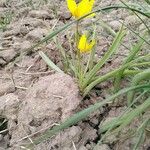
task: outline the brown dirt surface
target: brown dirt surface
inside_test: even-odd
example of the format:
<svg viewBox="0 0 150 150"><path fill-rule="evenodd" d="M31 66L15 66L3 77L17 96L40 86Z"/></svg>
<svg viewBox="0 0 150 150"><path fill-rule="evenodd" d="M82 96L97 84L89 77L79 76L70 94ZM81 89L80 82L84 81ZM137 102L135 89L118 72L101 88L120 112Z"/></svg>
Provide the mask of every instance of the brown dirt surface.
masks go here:
<svg viewBox="0 0 150 150"><path fill-rule="evenodd" d="M4 120L4 128L0 129L0 150L18 150L22 149L20 145L27 142L32 143L32 138L36 137L56 125L58 125L77 112L84 109L98 101L102 101L111 94L112 81L107 82L97 86L94 92L91 92L91 97L86 97L83 101L79 91L76 80L69 75L57 73L50 69L41 58L38 53L39 50L44 51L54 63L62 69L62 63L59 51L54 41L45 43L31 50L29 48L48 35L49 33L58 28L73 20L70 13L68 11L65 0L13 0L0 0L0 20L8 19L6 25L2 26L2 30L0 25L0 125ZM110 107L109 105L98 110L82 121L77 124L66 129L50 139L33 147L36 150L92 150L99 140L100 136L98 132L100 125L118 116L125 108L122 98L119 104ZM97 14L96 18L92 18L92 22L100 18L111 26L116 31L118 31L123 22L138 30L143 30L142 24L137 17L134 17L134 15L123 10L113 10L105 14ZM98 24L97 27L97 44L96 59L99 60L107 50L111 43L113 38L109 33ZM97 150L109 150L113 149L125 150L124 147L128 149L135 142L131 140L115 143L116 137L107 138L107 142L101 145L97 145ZM123 46L121 46L119 51L114 56L103 68L100 75L101 75L119 66L129 51ZM69 49L68 38L75 29L73 25L72 27L64 32L59 34L59 41L67 52ZM114 4L118 4L120 0L98 0L95 7L98 6L108 6ZM129 32L124 40L124 44L130 48L132 42L136 42L137 38ZM86 29L94 30L90 28L91 21L87 19L83 23ZM149 142L147 140L141 150L147 150ZM136 125L135 121L132 126Z"/></svg>

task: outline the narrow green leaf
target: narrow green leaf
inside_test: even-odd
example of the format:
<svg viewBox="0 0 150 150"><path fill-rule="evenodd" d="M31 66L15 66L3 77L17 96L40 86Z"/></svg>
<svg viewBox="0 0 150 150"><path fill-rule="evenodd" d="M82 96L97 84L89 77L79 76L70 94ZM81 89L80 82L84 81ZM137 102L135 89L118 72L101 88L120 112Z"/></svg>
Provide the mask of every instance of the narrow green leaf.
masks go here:
<svg viewBox="0 0 150 150"><path fill-rule="evenodd" d="M109 136L110 132L111 131L112 131L111 133L112 135L117 133L121 131L125 127L131 123L133 119L134 119L144 112L148 109L150 108L150 97L143 102L145 103L143 103L134 109L133 109L129 111L125 111L125 113L117 118L112 120L113 121L110 121L102 126L101 125L100 132L101 133L102 133L106 131L107 131L101 138L101 139L98 143L98 144L102 142L106 136ZM127 110L129 110L128 108L130 107L128 107Z"/></svg>
<svg viewBox="0 0 150 150"><path fill-rule="evenodd" d="M145 0L145 2L147 2L150 6L150 0Z"/></svg>
<svg viewBox="0 0 150 150"><path fill-rule="evenodd" d="M142 20L141 21L145 26L150 33L150 30L146 23L145 22L137 13L133 11L133 13L140 19L138 20ZM126 7L130 8L128 4L121 0L120 0Z"/></svg>
<svg viewBox="0 0 150 150"><path fill-rule="evenodd" d="M64 73L61 69L54 64L47 56L48 55L46 55L41 51L39 51L39 54L49 67L50 67L56 71L62 73Z"/></svg>
<svg viewBox="0 0 150 150"><path fill-rule="evenodd" d="M142 80L150 80L150 69L147 69L142 72L134 76L133 80L132 78L131 86L135 86L139 84ZM129 106L132 102L134 97L134 93L136 92L131 91L133 92L129 92L127 95L128 104Z"/></svg>
<svg viewBox="0 0 150 150"><path fill-rule="evenodd" d="M138 129L136 133L136 134L138 137L138 138L135 145L134 144L133 150L138 150L138 149L140 145L140 144L144 142L144 134L145 128L146 128L149 123L150 125L150 118L149 118L145 120Z"/></svg>

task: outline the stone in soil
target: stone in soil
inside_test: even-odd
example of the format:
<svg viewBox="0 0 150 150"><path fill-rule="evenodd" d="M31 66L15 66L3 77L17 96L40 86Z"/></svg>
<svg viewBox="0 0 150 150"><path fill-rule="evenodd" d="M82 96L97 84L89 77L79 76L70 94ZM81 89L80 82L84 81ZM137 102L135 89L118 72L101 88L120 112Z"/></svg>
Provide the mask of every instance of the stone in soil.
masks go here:
<svg viewBox="0 0 150 150"><path fill-rule="evenodd" d="M29 40L36 42L38 42L45 36L47 36L45 35L49 32L45 29L39 28L37 28L31 31L27 34L26 39Z"/></svg>
<svg viewBox="0 0 150 150"><path fill-rule="evenodd" d="M44 10L32 10L29 12L29 16L34 18L43 19L52 19L52 18L48 11Z"/></svg>
<svg viewBox="0 0 150 150"><path fill-rule="evenodd" d="M18 96L14 95L16 94L11 93L0 97L0 116L2 116L9 120L16 119L17 112L19 104L19 101Z"/></svg>
<svg viewBox="0 0 150 150"><path fill-rule="evenodd" d="M106 144L100 144L102 145L97 145L94 150L111 150L109 146Z"/></svg>
<svg viewBox="0 0 150 150"><path fill-rule="evenodd" d="M2 96L2 95L10 93L15 91L15 88L13 82L11 80L7 80L3 79L3 80L4 81L0 80L0 96Z"/></svg>
<svg viewBox="0 0 150 150"><path fill-rule="evenodd" d="M8 49L10 50L6 50L0 51L0 58L1 58L7 63L11 61L13 59L14 59L17 54L13 49ZM2 64L0 64L0 65L4 65Z"/></svg>

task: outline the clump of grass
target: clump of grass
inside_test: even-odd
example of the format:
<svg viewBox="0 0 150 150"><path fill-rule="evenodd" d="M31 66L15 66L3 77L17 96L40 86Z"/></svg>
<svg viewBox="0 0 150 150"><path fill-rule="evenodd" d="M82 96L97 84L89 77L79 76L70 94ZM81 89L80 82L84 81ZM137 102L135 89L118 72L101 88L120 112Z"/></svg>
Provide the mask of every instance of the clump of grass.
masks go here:
<svg viewBox="0 0 150 150"><path fill-rule="evenodd" d="M10 24L11 21L13 16L12 12L10 11L11 12L7 12L3 14L0 18L0 30L4 31L6 28L8 24Z"/></svg>

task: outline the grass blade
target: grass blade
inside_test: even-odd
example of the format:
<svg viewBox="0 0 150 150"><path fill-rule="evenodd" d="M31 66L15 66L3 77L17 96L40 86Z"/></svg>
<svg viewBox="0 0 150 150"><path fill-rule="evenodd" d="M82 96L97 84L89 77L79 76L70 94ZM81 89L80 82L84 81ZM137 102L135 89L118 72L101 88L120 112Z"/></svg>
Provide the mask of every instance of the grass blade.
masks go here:
<svg viewBox="0 0 150 150"><path fill-rule="evenodd" d="M142 80L149 80L150 78L150 69L146 69L146 70L134 76L134 78L132 80L131 86L135 86L139 84ZM134 97L134 93L136 92L131 91L133 92L129 92L127 95L128 104L129 106L132 102Z"/></svg>
<svg viewBox="0 0 150 150"><path fill-rule="evenodd" d="M47 56L48 55L46 55L41 51L40 50L39 54L49 67L50 67L56 71L62 73L64 73L61 69L54 64Z"/></svg>
<svg viewBox="0 0 150 150"><path fill-rule="evenodd" d="M136 143L133 148L133 150L138 150L138 149L140 145L144 140L144 134L145 128L146 128L149 123L150 125L150 119L149 118L145 120L138 129L136 135L137 133L138 138Z"/></svg>

